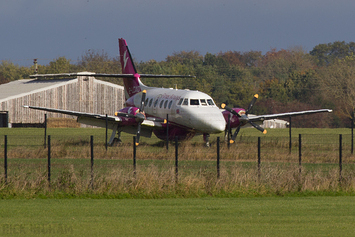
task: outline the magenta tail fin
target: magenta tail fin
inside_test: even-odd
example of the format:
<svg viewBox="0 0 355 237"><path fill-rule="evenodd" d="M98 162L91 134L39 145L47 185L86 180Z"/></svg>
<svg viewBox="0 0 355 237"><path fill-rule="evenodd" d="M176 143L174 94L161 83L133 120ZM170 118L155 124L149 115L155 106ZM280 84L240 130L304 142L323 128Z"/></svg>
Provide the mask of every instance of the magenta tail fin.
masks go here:
<svg viewBox="0 0 355 237"><path fill-rule="evenodd" d="M142 91L141 87L141 83L139 77L129 50L126 42L123 38L119 38L121 39L118 39L119 43L120 61L121 61L122 71L123 74L134 74L134 77L130 78L125 78L123 79L124 83L126 99L127 99L132 96L141 91Z"/></svg>

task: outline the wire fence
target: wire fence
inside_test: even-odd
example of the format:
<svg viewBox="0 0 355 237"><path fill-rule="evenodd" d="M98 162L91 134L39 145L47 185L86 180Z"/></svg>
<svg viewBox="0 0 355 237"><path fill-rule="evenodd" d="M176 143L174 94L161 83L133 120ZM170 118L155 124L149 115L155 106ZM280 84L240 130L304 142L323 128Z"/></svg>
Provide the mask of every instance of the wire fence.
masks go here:
<svg viewBox="0 0 355 237"><path fill-rule="evenodd" d="M154 169L160 172L168 172L175 173L176 182L180 177L194 173L203 176L215 176L219 177L224 173L232 173L237 167L256 171L258 178L273 165L290 165L294 167L299 167L299 173L306 170L320 169L324 174L333 169L339 169L339 179L343 178L344 172L353 172L355 168L354 157L352 153L353 148L351 135L327 134L305 134L298 137L270 137L258 137L244 136L235 144L229 144L218 138L211 140L211 147L207 148L201 143L191 143L187 142L171 144L169 150L163 145L145 145L136 147L134 141L122 145L105 148L105 139L101 136L70 136L60 135L44 137L27 135L21 136L13 135L5 136L0 141L1 150L0 154L4 159L4 178L7 182L8 177L18 177L25 175L27 179L40 175L47 177L48 181L74 175L78 177L97 177L119 172L124 173L135 173L141 170Z"/></svg>

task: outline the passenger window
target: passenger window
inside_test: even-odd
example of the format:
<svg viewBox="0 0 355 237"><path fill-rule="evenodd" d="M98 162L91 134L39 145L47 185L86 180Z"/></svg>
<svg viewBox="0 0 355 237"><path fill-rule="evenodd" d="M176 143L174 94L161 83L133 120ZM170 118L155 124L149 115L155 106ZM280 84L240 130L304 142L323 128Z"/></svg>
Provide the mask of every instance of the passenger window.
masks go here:
<svg viewBox="0 0 355 237"><path fill-rule="evenodd" d="M149 103L149 107L153 106L152 105L153 99L150 99Z"/></svg>
<svg viewBox="0 0 355 237"><path fill-rule="evenodd" d="M188 99L186 97L183 102L183 105L188 105Z"/></svg>
<svg viewBox="0 0 355 237"><path fill-rule="evenodd" d="M201 105L206 106L207 106L206 100L204 99L200 99Z"/></svg>
<svg viewBox="0 0 355 237"><path fill-rule="evenodd" d="M177 105L181 105L184 99L182 98L181 98L178 103Z"/></svg>
<svg viewBox="0 0 355 237"><path fill-rule="evenodd" d="M199 105L199 100L197 99L190 99L190 105Z"/></svg>
<svg viewBox="0 0 355 237"><path fill-rule="evenodd" d="M211 100L213 99L207 99L208 106L209 105L214 105L213 101Z"/></svg>
<svg viewBox="0 0 355 237"><path fill-rule="evenodd" d="M146 107L148 104L148 102L149 98L147 98L144 104Z"/></svg>
<svg viewBox="0 0 355 237"><path fill-rule="evenodd" d="M166 109L168 102L168 100L166 100L164 104L164 109Z"/></svg>
<svg viewBox="0 0 355 237"><path fill-rule="evenodd" d="M172 99L169 103L169 107L167 108L171 109L172 103L173 102Z"/></svg>
<svg viewBox="0 0 355 237"><path fill-rule="evenodd" d="M163 99L160 103L160 108L162 108L162 106L164 102L164 101Z"/></svg>
<svg viewBox="0 0 355 237"><path fill-rule="evenodd" d="M154 103L154 107L156 107L158 103L158 99L156 99Z"/></svg>

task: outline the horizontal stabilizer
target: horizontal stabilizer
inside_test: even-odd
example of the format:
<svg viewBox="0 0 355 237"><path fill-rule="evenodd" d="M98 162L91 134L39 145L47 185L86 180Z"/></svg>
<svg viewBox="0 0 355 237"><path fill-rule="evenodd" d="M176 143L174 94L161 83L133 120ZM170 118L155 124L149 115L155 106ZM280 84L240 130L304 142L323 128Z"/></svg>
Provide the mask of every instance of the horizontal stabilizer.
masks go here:
<svg viewBox="0 0 355 237"><path fill-rule="evenodd" d="M33 78L48 78L69 77L87 76L98 77L105 77L124 78L144 77L147 78L193 78L196 76L188 75L172 75L152 74L115 74L95 73L61 73L57 74L37 74L31 75L28 77Z"/></svg>

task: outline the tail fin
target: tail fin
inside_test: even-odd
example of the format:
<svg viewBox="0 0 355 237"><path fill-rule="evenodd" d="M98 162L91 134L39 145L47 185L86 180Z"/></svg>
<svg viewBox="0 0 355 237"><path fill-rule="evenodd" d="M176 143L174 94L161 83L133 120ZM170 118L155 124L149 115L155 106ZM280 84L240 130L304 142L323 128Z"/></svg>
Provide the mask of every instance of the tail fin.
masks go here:
<svg viewBox="0 0 355 237"><path fill-rule="evenodd" d="M134 74L134 77L130 78L124 78L123 81L124 81L125 93L126 99L134 95L142 90L141 86L143 85L140 80L139 77L140 77L136 69L132 58L126 42L123 38L119 38L121 39L118 39L119 43L120 61L121 61L122 71L123 74Z"/></svg>

